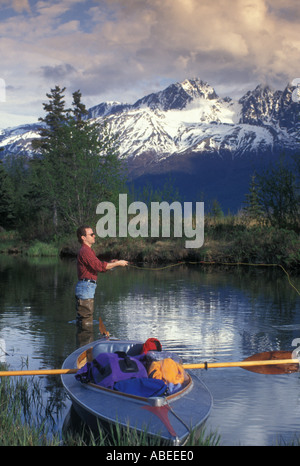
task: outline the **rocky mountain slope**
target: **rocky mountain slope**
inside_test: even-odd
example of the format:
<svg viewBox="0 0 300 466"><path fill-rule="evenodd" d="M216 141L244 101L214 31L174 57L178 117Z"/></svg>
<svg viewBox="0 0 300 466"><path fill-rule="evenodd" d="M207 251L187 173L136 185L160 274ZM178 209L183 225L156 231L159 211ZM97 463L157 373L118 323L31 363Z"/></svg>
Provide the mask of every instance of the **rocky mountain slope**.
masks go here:
<svg viewBox="0 0 300 466"><path fill-rule="evenodd" d="M170 174L174 183L186 200L197 200L201 196L206 202L216 198L225 209L238 209L249 186L249 179L254 170L264 166L284 152L288 154L293 153L297 150L300 135L299 104L292 101L293 87L289 85L282 91L259 85L253 90L248 92L238 101L229 97L221 98L209 84L197 78L174 84L159 92L147 95L131 105L117 102L105 102L90 108L88 118L101 122L105 119L113 132L118 132L120 143L120 156L126 163L130 179L140 186L147 181L159 187ZM31 156L31 139L37 136L38 124L5 129L0 135L0 146L4 147L3 156L7 153L19 153Z"/></svg>

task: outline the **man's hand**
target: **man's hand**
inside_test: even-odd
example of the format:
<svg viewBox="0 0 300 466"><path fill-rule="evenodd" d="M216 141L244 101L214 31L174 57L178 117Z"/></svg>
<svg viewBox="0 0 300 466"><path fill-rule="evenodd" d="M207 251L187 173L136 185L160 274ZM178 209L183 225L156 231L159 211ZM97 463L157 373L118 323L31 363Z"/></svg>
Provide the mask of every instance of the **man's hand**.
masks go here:
<svg viewBox="0 0 300 466"><path fill-rule="evenodd" d="M120 260L114 259L107 264L107 270L113 269L115 267L119 266L123 267L128 265L128 261L124 260Z"/></svg>
<svg viewBox="0 0 300 466"><path fill-rule="evenodd" d="M118 265L123 267L128 265L128 261L124 260L120 260L119 262L118 260Z"/></svg>

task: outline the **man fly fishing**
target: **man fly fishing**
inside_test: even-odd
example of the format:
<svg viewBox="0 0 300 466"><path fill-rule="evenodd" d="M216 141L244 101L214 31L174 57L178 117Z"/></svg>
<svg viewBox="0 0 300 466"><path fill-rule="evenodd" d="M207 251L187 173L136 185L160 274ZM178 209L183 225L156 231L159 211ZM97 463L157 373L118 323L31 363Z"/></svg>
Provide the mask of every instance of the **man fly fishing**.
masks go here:
<svg viewBox="0 0 300 466"><path fill-rule="evenodd" d="M92 247L95 242L95 234L92 228L86 225L78 227L77 234L78 241L81 245L77 258L77 267L78 281L75 289L76 305L76 316L77 324L83 329L93 324L94 302L94 298L97 285L97 277L98 273L105 272L119 266L123 267L128 265L128 261L124 260L113 260L110 262L100 261L93 250Z"/></svg>

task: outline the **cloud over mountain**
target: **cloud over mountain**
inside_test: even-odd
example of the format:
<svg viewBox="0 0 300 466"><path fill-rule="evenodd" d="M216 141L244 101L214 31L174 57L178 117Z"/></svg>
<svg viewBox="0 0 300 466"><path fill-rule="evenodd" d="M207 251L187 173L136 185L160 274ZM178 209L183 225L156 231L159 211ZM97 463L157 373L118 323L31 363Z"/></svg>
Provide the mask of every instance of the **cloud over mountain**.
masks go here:
<svg viewBox="0 0 300 466"><path fill-rule="evenodd" d="M32 0L1 0L1 17L0 21L2 72L8 88L7 101L0 109L0 126L5 127L4 120L12 121L13 114L31 122L41 115L46 92L56 84L67 87L70 94L79 88L90 107L100 101L115 99L134 102L139 96L154 92L172 82L181 80L188 76L200 76L218 88L220 93L241 95L259 81L281 89L289 81L298 76L298 60L300 48L300 8L298 0L213 0L113 0L55 0L51 2Z"/></svg>

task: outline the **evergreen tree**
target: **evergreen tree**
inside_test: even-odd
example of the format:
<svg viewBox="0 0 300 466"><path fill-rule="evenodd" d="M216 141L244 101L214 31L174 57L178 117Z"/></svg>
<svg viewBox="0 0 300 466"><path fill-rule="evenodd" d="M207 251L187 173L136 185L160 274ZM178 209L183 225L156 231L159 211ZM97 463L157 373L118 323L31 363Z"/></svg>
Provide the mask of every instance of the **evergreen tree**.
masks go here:
<svg viewBox="0 0 300 466"><path fill-rule="evenodd" d="M48 96L50 100L50 104L44 104L44 108L47 112L45 118L41 119L46 125L40 132L41 138L33 144L38 151L36 159L40 161L39 169L41 195L47 198L49 203L52 207L56 229L74 230L77 225L91 220L95 216L97 204L103 200L114 201L123 184L121 163L118 157L118 148L117 137L109 132L107 125L103 124L93 123L86 119L87 113L86 107L81 101L81 91L73 92L72 108L66 110L63 95L64 90L56 86Z"/></svg>
<svg viewBox="0 0 300 466"><path fill-rule="evenodd" d="M250 188L249 187L249 192L246 196L245 206L243 210L248 218L252 220L258 221L260 223L263 219L263 212L262 208L260 204L259 193L258 194L259 188L258 184L256 181L256 175L253 175L251 179Z"/></svg>
<svg viewBox="0 0 300 466"><path fill-rule="evenodd" d="M299 196L297 184L297 178L292 168L288 166L286 159L282 156L279 161L270 168L256 175L256 183L250 186L250 192L248 195L248 209L250 209L254 218L259 219L262 213L264 217L268 220L271 225L281 228L295 228L299 227Z"/></svg>
<svg viewBox="0 0 300 466"><path fill-rule="evenodd" d="M212 205L211 214L214 219L219 219L224 217L224 214L220 205L217 199L214 199Z"/></svg>
<svg viewBox="0 0 300 466"><path fill-rule="evenodd" d="M15 217L14 210L13 188L11 180L4 166L2 161L0 161L0 222L0 226L6 228L13 227L16 219Z"/></svg>
<svg viewBox="0 0 300 466"><path fill-rule="evenodd" d="M59 85L54 87L56 88L51 89L51 93L46 94L50 102L42 104L47 115L43 119L41 116L38 120L45 124L40 128L40 139L36 139L32 141L32 145L33 149L40 150L38 149L50 150L59 132L59 129L67 122L68 118L68 109L65 109L65 103L63 94L66 88L60 89Z"/></svg>
<svg viewBox="0 0 300 466"><path fill-rule="evenodd" d="M54 229L57 230L58 224L58 188L60 181L60 158L63 154L64 149L61 137L62 131L68 120L68 109L65 109L65 102L63 94L66 88L61 88L56 85L54 89L51 89L51 93L46 94L50 102L42 104L47 115L43 118L38 119L45 124L40 128L40 138L32 141L32 148L42 155L42 163L39 168L40 180L41 183L39 187L42 197L46 187L47 191L47 196L52 212L52 217Z"/></svg>
<svg viewBox="0 0 300 466"><path fill-rule="evenodd" d="M83 126L83 121L86 116L87 118L88 112L85 106L81 101L81 97L82 97L80 90L79 90L73 93L73 100L72 104L73 108L73 114L77 124L77 126Z"/></svg>

